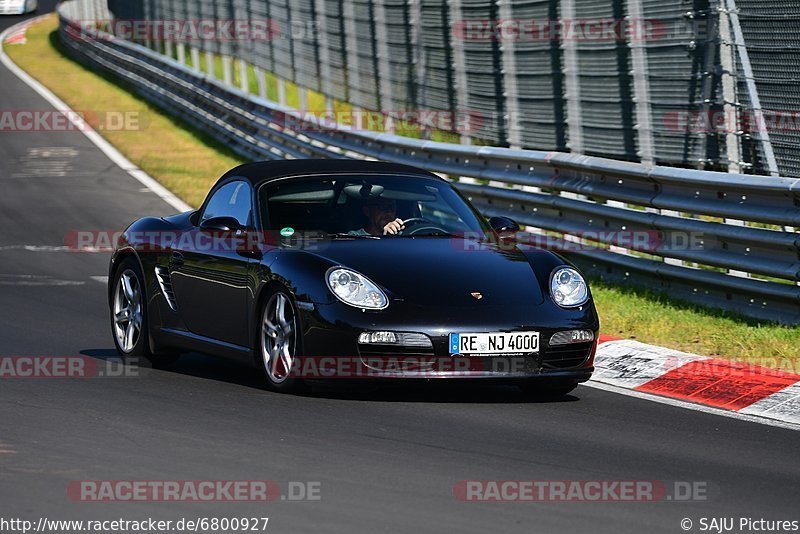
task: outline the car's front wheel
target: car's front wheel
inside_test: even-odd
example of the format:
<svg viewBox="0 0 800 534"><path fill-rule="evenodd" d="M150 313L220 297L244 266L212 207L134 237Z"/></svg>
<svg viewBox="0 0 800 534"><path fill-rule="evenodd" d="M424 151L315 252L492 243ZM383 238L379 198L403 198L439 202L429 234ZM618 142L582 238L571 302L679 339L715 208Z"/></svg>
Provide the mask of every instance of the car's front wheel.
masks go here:
<svg viewBox="0 0 800 534"><path fill-rule="evenodd" d="M302 334L300 330L296 308L290 295L281 288L272 292L265 300L265 304L261 314L260 344L261 360L261 365L267 380L267 385L271 390L287 393L296 393L301 391L304 385L302 380L294 376L297 368L297 360L302 342Z"/></svg>
<svg viewBox="0 0 800 534"><path fill-rule="evenodd" d="M131 257L123 261L116 271L113 281L113 290L111 306L111 324L114 342L118 353L125 358L141 358L155 366L165 366L174 363L179 355L166 353L154 353L150 350L146 294L144 281L138 262Z"/></svg>

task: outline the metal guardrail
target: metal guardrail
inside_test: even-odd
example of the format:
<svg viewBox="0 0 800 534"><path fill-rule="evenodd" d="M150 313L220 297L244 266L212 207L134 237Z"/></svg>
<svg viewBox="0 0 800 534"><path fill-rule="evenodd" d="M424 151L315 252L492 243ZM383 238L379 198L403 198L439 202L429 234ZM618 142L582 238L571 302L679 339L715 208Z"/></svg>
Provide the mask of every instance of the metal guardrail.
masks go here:
<svg viewBox="0 0 800 534"><path fill-rule="evenodd" d="M460 145L419 140L386 134L338 129L214 80L145 47L82 27L77 23L76 2L64 2L59 8L61 42L76 59L119 76L139 93L250 159L329 157L372 158L409 164L448 176L487 215L507 215L528 226L566 236L564 244L584 243L579 249L563 253L586 271L604 279L635 284L698 304L736 312L750 317L800 325L800 234L786 230L800 225L800 180L719 173L675 168L657 167L571 154ZM646 243L626 242L623 250L615 238L621 233L650 236ZM742 226L743 221L766 226Z"/></svg>

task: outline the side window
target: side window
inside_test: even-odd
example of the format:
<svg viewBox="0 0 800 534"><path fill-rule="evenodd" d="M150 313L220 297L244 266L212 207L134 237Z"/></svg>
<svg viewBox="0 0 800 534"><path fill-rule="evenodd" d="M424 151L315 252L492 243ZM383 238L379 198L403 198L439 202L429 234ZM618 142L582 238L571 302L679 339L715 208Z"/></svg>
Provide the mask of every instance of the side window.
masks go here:
<svg viewBox="0 0 800 534"><path fill-rule="evenodd" d="M243 226L250 226L251 204L251 199L250 188L248 184L242 181L236 181L228 184L217 190L209 201L205 209L201 218L201 222L211 218L225 216L234 218Z"/></svg>

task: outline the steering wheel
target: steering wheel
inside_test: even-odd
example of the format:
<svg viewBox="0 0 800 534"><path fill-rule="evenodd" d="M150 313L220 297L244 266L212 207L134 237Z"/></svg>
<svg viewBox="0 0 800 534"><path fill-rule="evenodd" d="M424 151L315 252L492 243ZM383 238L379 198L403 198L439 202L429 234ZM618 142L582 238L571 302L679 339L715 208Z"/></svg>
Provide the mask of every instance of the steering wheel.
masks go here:
<svg viewBox="0 0 800 534"><path fill-rule="evenodd" d="M422 232L429 231L433 231L433 233L449 233L444 229L437 226L421 217L416 217L405 220L404 223L405 229L397 233L404 235L416 235Z"/></svg>

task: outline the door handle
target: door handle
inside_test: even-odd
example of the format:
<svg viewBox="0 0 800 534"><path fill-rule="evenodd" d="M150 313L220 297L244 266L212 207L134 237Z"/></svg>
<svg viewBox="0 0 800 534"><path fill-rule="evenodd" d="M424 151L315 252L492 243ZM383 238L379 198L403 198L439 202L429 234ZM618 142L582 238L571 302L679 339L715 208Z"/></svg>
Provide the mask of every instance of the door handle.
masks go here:
<svg viewBox="0 0 800 534"><path fill-rule="evenodd" d="M172 262L173 266L179 267L183 265L184 263L184 257L182 253L173 250L172 255Z"/></svg>

